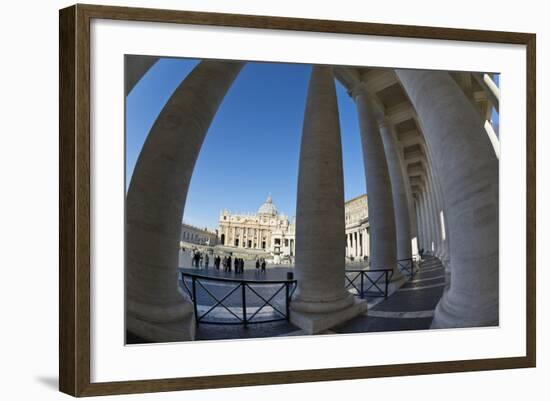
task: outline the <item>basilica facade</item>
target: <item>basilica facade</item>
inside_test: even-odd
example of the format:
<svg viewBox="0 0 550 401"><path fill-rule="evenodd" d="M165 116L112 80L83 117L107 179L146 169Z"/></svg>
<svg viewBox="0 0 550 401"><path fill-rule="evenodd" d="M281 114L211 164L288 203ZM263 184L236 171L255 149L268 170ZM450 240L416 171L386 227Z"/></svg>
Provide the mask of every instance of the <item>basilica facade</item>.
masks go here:
<svg viewBox="0 0 550 401"><path fill-rule="evenodd" d="M286 214L280 214L274 204L270 195L265 202L261 205L256 213L248 213L234 214L226 210L221 211L219 219L218 238L218 244L238 248L262 251L272 254L276 262L287 260L292 261L295 254L295 222L290 220ZM368 256L369 241L368 236L368 212L367 195L363 194L345 203L346 245L346 257L351 260L360 260Z"/></svg>
<svg viewBox="0 0 550 401"><path fill-rule="evenodd" d="M270 195L264 204L262 204L256 213L233 214L227 210L220 212L218 234L218 243L222 245L238 248L243 248L268 252L277 255L284 255L290 257L294 255L294 222L289 220L288 216L279 213Z"/></svg>

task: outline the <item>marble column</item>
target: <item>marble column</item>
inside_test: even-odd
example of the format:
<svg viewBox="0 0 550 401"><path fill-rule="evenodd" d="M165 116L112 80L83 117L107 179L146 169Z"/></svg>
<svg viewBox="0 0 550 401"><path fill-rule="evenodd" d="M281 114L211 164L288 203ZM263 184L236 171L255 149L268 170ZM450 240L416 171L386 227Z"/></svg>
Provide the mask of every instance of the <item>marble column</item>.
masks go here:
<svg viewBox="0 0 550 401"><path fill-rule="evenodd" d="M125 94L128 95L141 79L149 70L160 58L153 56L131 55L125 55L125 74L126 72L125 81Z"/></svg>
<svg viewBox="0 0 550 401"><path fill-rule="evenodd" d="M499 257L499 191L498 160L489 139L485 133L482 119L448 72L435 71L395 70L423 125L425 138L434 162L434 170L438 174L447 207L448 230L453 242L451 248L452 278L449 290L445 292L436 308L432 328L486 326L499 324Z"/></svg>
<svg viewBox="0 0 550 401"><path fill-rule="evenodd" d="M438 216L437 216L440 229L440 234L443 235L443 230L445 227L445 238L441 237L441 241L440 241L442 248L440 254L440 258L443 265L447 271L450 271L450 239L448 231L446 230L446 226L445 203L441 191L441 186L437 176L434 174L433 169L429 168L429 172L432 182L434 185L434 191L437 207ZM443 210L443 223L441 220L441 213ZM429 163L432 165L432 162Z"/></svg>
<svg viewBox="0 0 550 401"><path fill-rule="evenodd" d="M375 104L364 83L360 83L353 88L352 95L356 102L358 113L366 180L368 190L370 231L371 235L370 246L371 269L393 269L393 281L403 280L403 276L398 268L397 259L396 230L391 183L383 144L379 128L379 123L382 113Z"/></svg>
<svg viewBox="0 0 550 401"><path fill-rule="evenodd" d="M428 222L428 218L426 206L426 191L423 186L420 195L420 208L422 216L422 230L424 233L424 243L423 247L425 253L430 253L432 248L432 239L430 229Z"/></svg>
<svg viewBox="0 0 550 401"><path fill-rule="evenodd" d="M436 228L436 256L441 260L444 253L442 235L442 230L440 217L440 213L441 207L439 204L436 192L436 185L430 172L428 172L428 178L430 187L431 199L434 217L434 224Z"/></svg>
<svg viewBox="0 0 550 401"><path fill-rule="evenodd" d="M136 163L126 197L126 320L127 330L146 340L158 342L188 340L194 337L194 321L192 304L184 298L178 287L178 253L182 219L189 185L196 160L207 131L227 91L244 64L239 62L202 61L176 89L160 113L149 133Z"/></svg>
<svg viewBox="0 0 550 401"><path fill-rule="evenodd" d="M416 192L414 192L414 209L416 216L416 221L417 227L416 225L417 237L417 247L419 252L422 247L423 247L424 241L424 236L422 231L421 222L420 208L419 203L419 194Z"/></svg>
<svg viewBox="0 0 550 401"><path fill-rule="evenodd" d="M345 233L343 169L339 120L334 78L330 67L313 66L309 83L300 150L296 216L296 249L295 270L298 286L291 303L291 322L309 333L316 333L349 319L366 310L366 303L357 301L353 295L345 289L345 248L342 239Z"/></svg>
<svg viewBox="0 0 550 401"><path fill-rule="evenodd" d="M411 237L409 209L403 172L399 156L399 150L398 145L390 126L384 117L379 123L381 135L390 177L394 211L397 248L397 259L399 260L411 258L412 254L411 249Z"/></svg>
<svg viewBox="0 0 550 401"><path fill-rule="evenodd" d="M426 187L427 203L428 213L430 217L430 226L432 234L433 248L433 255L439 258L439 252L440 248L439 243L440 234L439 232L438 221L435 204L434 205L433 189L431 181L429 177L426 177Z"/></svg>

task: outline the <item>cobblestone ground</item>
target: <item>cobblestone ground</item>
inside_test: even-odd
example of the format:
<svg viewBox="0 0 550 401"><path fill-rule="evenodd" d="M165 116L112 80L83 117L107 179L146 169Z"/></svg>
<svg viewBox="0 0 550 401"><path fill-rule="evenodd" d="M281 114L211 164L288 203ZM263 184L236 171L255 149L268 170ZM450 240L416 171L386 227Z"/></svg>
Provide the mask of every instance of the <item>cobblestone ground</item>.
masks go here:
<svg viewBox="0 0 550 401"><path fill-rule="evenodd" d="M418 272L401 287L392 291L387 299L376 297L367 297L369 304L368 312L328 331L323 334L372 332L429 329L432 320L434 310L449 280L439 259L427 256L423 261ZM245 288L248 319L253 315L251 323L246 328L242 325L220 325L200 323L197 328L197 340L211 340L268 337L295 335L305 335L302 331L295 327L285 320L268 323L252 323L262 320L268 320L281 317L285 310L283 285L278 282L258 285L250 284L253 290ZM243 316L242 303L242 289L238 283L205 280L195 284L198 303L198 313L202 321L236 323ZM208 269L182 268L180 271L222 278L267 281L285 280L293 268L288 266L269 266L265 273L258 272L253 266L247 266L243 274L227 273L215 270L212 266ZM180 286L184 292L190 293L192 287L190 278L185 280L185 284L180 280ZM357 268L358 264L350 264L347 268ZM224 307L218 303L222 298ZM265 300L271 302L266 305Z"/></svg>

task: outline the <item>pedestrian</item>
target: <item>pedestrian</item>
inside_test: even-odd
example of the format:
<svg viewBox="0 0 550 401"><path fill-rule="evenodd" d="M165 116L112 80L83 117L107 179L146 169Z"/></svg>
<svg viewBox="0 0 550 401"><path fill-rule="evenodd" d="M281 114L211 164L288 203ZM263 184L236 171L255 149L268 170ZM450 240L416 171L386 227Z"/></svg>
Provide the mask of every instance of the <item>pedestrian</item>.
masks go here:
<svg viewBox="0 0 550 401"><path fill-rule="evenodd" d="M196 249L194 249L193 252L192 264L194 267L198 267L198 254Z"/></svg>
<svg viewBox="0 0 550 401"><path fill-rule="evenodd" d="M204 260L205 265L205 269L208 269L209 265L209 257L207 253L205 253Z"/></svg>
<svg viewBox="0 0 550 401"><path fill-rule="evenodd" d="M262 274L263 273L265 273L266 269L266 263L264 258L262 258L261 267Z"/></svg>
<svg viewBox="0 0 550 401"><path fill-rule="evenodd" d="M256 258L255 266L256 270L256 273L258 273L260 268L260 262L259 258Z"/></svg>
<svg viewBox="0 0 550 401"><path fill-rule="evenodd" d="M227 271L230 272L232 271L232 260L231 256L228 256L227 263Z"/></svg>

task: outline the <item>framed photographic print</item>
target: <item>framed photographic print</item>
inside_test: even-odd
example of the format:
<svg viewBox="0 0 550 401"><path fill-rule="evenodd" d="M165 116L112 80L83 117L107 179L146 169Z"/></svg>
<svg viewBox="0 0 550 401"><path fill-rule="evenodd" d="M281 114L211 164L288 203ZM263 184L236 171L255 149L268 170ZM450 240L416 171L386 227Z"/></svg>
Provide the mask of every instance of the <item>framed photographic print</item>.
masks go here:
<svg viewBox="0 0 550 401"><path fill-rule="evenodd" d="M535 34L85 5L76 5L60 11L60 391L76 396L147 392L515 368L535 366Z"/></svg>

